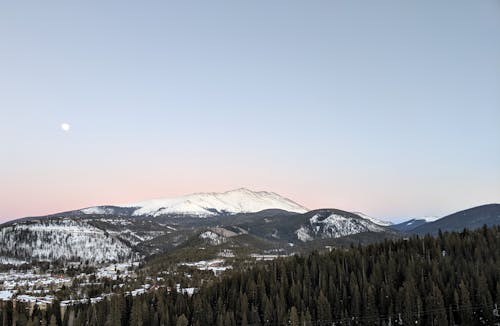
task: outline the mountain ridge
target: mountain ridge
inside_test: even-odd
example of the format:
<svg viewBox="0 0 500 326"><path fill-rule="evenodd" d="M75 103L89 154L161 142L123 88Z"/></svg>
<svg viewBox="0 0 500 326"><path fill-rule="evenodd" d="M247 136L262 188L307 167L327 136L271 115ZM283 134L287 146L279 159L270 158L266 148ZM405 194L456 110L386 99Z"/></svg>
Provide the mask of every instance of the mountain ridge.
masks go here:
<svg viewBox="0 0 500 326"><path fill-rule="evenodd" d="M123 204L113 205L104 205L87 207L79 210L83 214L93 214L110 215L115 214L116 208L124 210L133 209L132 216L150 216L155 217L165 215L185 215L203 217L207 217L219 215L233 215L239 213L254 213L268 209L279 209L291 212L301 213L308 212L307 208L293 201L274 192L262 191L253 191L246 188L240 188L223 192L199 192L176 197L158 198Z"/></svg>
<svg viewBox="0 0 500 326"><path fill-rule="evenodd" d="M197 193L178 197L154 199L117 206L107 205L96 206L44 216L18 219L0 225L0 260L53 260L76 261L87 260L97 264L112 261L142 258L157 254L177 254L189 247L190 252L202 251L214 253L220 250L237 250L259 254L278 249L288 253L356 243L366 243L413 234L436 233L439 228L445 231L467 228L477 228L483 225L500 224L500 204L492 204L475 207L451 214L433 222L428 222L423 219L415 219L399 224L393 224L359 213L330 208L311 210L275 193L266 191L255 191L242 188L219 193ZM415 225L417 220L423 225Z"/></svg>
<svg viewBox="0 0 500 326"><path fill-rule="evenodd" d="M436 234L438 230L447 231L460 231L465 228L470 229L476 229L481 227L484 225L491 226L500 224L500 204L493 203L491 204L486 204L466 209L447 215L432 222L426 223L412 230L411 233L422 234Z"/></svg>

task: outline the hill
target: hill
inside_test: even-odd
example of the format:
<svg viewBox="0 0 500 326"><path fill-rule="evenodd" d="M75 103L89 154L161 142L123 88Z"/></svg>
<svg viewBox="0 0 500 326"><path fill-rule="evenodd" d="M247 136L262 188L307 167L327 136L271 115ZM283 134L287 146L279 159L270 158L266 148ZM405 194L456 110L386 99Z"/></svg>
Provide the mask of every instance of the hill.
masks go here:
<svg viewBox="0 0 500 326"><path fill-rule="evenodd" d="M478 206L451 214L433 222L422 225L410 231L411 233L426 234L426 233L435 234L440 230L445 231L459 231L465 228L472 230L482 227L484 225L491 226L496 225L500 225L500 204L488 204L486 205Z"/></svg>

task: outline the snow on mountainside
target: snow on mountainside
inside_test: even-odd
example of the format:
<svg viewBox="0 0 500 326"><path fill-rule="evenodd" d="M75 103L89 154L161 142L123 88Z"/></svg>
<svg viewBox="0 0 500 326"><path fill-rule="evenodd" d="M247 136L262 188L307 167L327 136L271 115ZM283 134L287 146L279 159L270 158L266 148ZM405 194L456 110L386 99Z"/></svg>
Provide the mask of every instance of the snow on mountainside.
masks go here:
<svg viewBox="0 0 500 326"><path fill-rule="evenodd" d="M295 231L296 236L300 241L305 242L320 238L338 238L369 231L374 232L383 232L385 229L381 226L370 221L353 214L342 214L329 211L320 211L312 216L308 221Z"/></svg>
<svg viewBox="0 0 500 326"><path fill-rule="evenodd" d="M207 241L210 245L215 245L213 246L219 245L226 242L226 238L220 235L219 234L209 230L207 230L199 235L199 238Z"/></svg>
<svg viewBox="0 0 500 326"><path fill-rule="evenodd" d="M424 220L426 222L433 222L439 219L440 219L440 217L432 216L426 216L422 217L416 218L416 220Z"/></svg>
<svg viewBox="0 0 500 326"><path fill-rule="evenodd" d="M179 197L147 200L146 201L114 206L125 208L135 208L131 216L144 216L181 215L203 217L243 213L250 213L257 212L268 209L279 209L292 212L303 213L307 211L306 208L290 200L272 192L258 191L253 191L243 188L221 193L197 193ZM113 214L114 210L105 206L98 206L79 210L85 214Z"/></svg>
<svg viewBox="0 0 500 326"><path fill-rule="evenodd" d="M426 216L424 217L416 218L412 219L396 224L391 225L392 228L399 231L406 232L410 231L418 227L428 223L433 222L439 219L438 217L430 216Z"/></svg>
<svg viewBox="0 0 500 326"><path fill-rule="evenodd" d="M118 239L110 235L106 232L85 222L66 219L56 220L36 221L20 223L14 223L0 229L0 256L26 260L28 261L33 259L54 261L58 259L88 261L95 263L124 260L130 257L133 253L130 247Z"/></svg>
<svg viewBox="0 0 500 326"><path fill-rule="evenodd" d="M393 224L392 222L382 220L372 217L360 212L352 212L352 213L357 215L374 223L380 225L385 226L389 226Z"/></svg>
<svg viewBox="0 0 500 326"><path fill-rule="evenodd" d="M92 215L109 215L114 214L114 210L112 208L100 207L91 207L87 208L80 210L82 213Z"/></svg>

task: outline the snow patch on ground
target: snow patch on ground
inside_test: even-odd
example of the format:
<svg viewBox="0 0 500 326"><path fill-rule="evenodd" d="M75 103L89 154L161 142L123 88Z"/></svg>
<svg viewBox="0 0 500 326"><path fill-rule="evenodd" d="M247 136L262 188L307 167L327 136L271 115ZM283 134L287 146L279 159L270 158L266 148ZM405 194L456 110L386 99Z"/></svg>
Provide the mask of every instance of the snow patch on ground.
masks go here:
<svg viewBox="0 0 500 326"><path fill-rule="evenodd" d="M8 290L2 290L4 291L0 291L0 299L1 301L6 300L10 300L16 293L16 291Z"/></svg>
<svg viewBox="0 0 500 326"><path fill-rule="evenodd" d="M200 239L202 239L208 242L209 244L214 245L218 245L222 244L226 242L226 238L214 232L209 230L204 232L199 235Z"/></svg>
<svg viewBox="0 0 500 326"><path fill-rule="evenodd" d="M91 207L83 209L80 210L82 213L92 215L92 214L97 215L109 215L114 213L114 211L112 208L94 207Z"/></svg>
<svg viewBox="0 0 500 326"><path fill-rule="evenodd" d="M423 216L425 217L416 218L416 220L425 220L427 222L433 222L439 219L440 219L440 217L432 216Z"/></svg>
<svg viewBox="0 0 500 326"><path fill-rule="evenodd" d="M10 265L14 265L16 266L21 265L27 263L27 261L9 257L1 256L0 257L0 266L1 264Z"/></svg>
<svg viewBox="0 0 500 326"><path fill-rule="evenodd" d="M296 234L298 239L303 242L305 242L313 240L313 238L310 234L309 236L309 228L308 230L305 226L301 226L298 230L295 231Z"/></svg>
<svg viewBox="0 0 500 326"><path fill-rule="evenodd" d="M213 259L215 260L210 260L206 261L204 260L196 262L189 262L179 263L179 265L192 267L201 270L211 271L215 274L213 275L218 275L223 272L229 269L232 269L232 266L228 265L225 265L225 260L223 259Z"/></svg>

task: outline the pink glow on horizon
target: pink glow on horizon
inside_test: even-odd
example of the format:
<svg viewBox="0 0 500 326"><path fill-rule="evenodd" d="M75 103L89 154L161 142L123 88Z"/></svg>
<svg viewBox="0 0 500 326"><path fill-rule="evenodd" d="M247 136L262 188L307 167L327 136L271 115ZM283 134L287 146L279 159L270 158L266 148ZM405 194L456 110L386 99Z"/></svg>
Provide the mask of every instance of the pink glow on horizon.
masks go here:
<svg viewBox="0 0 500 326"><path fill-rule="evenodd" d="M451 198L445 188L441 191L436 188L434 194L428 194L425 187L418 184L418 180L385 179L384 188L405 189L404 193L381 191L378 180L358 174L356 178L333 174L322 177L306 174L298 168L278 169L266 169L262 166L247 173L239 171L236 164L226 166L202 162L211 169L202 169L194 163L181 166L165 166L160 163L150 164L139 169L137 165L117 167L109 165L97 170L100 173L88 174L88 167L74 166L70 169L60 169L49 174L45 168L31 169L28 175L11 175L9 180L5 180L12 186L0 190L0 221L30 216L38 216L92 206L122 204L154 198L173 197L198 192L221 192L243 187L257 191L261 190L272 191L292 200L310 209L325 208L336 208L344 210L361 212L374 217L391 220L396 218L434 215L441 216L476 205L497 201L490 195L495 192L488 188L470 187L476 195L473 199L464 198ZM424 211L421 207L429 207L433 211ZM478 202L476 198L484 198L484 202ZM409 181L414 185L408 188ZM260 166L253 162L253 166Z"/></svg>
<svg viewBox="0 0 500 326"><path fill-rule="evenodd" d="M92 206L103 205L123 204L147 199L180 196L196 192L221 192L242 187L242 186L256 191L260 190L273 191L310 209L327 208L336 208L344 210L362 212L368 215L389 220L394 220L396 216L383 215L387 210L387 206L375 197L369 198L363 198L364 207L360 207L358 200L344 192L340 192L319 196L306 190L297 189L287 192L269 188L247 185L234 185L230 187L197 187L185 185L180 185L175 189L158 186L150 186L145 190L134 190L118 187L111 189L101 188L101 191L78 194L74 192L67 192L53 196L47 193L42 194L29 194L30 199L28 205L21 200L15 200L21 197L3 195L3 199L8 205L2 205L0 222L4 222L18 218L30 216L40 216ZM411 205L402 198L393 198L394 202L390 210L402 212L397 220L404 219L406 210L411 209L416 209L415 204ZM470 202L461 207L457 207L451 210L443 208L438 214L430 211L428 215L444 216L455 211L482 204L482 202ZM419 216L424 216L426 212L422 212Z"/></svg>

